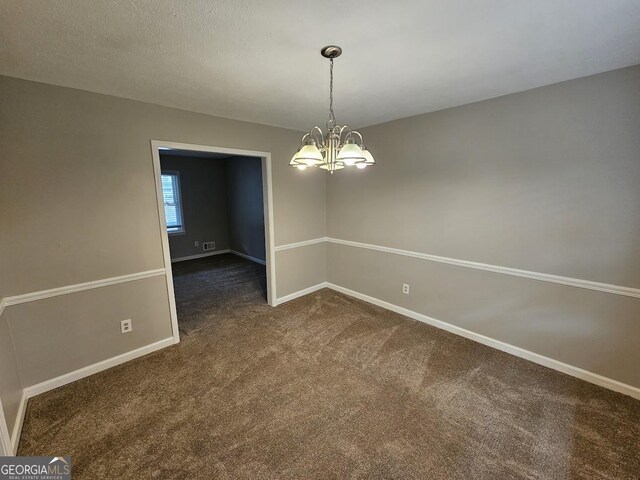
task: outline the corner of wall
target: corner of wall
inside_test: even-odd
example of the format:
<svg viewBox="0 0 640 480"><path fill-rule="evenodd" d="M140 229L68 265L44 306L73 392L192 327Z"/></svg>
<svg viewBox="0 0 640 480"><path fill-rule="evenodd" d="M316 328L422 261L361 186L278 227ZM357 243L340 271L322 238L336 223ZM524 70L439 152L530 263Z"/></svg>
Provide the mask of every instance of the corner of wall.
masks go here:
<svg viewBox="0 0 640 480"><path fill-rule="evenodd" d="M0 404L1 416L0 420L3 440L5 451L7 455L13 455L17 454L18 445L26 411L27 398L26 397L22 371L16 350L16 345L13 337L9 311L10 307L4 307L4 299L2 299L0 310L0 319L3 315L6 322L11 350L17 371L15 372L17 377L20 397L19 403L12 422L12 427L9 431L9 424L5 416L4 407L0 398Z"/></svg>

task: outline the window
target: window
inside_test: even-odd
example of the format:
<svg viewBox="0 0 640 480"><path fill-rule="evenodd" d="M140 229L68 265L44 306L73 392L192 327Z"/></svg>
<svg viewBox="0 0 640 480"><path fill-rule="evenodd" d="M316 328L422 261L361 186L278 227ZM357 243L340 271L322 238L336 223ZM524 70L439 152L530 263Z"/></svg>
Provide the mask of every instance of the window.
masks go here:
<svg viewBox="0 0 640 480"><path fill-rule="evenodd" d="M167 228L168 234L184 233L184 225L180 191L179 172L162 172L161 178L164 207Z"/></svg>

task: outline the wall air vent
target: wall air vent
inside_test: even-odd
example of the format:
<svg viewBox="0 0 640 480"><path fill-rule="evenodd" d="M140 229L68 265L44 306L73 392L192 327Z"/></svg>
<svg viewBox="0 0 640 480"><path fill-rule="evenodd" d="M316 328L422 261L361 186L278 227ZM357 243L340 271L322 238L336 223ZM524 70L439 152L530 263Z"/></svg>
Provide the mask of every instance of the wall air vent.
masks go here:
<svg viewBox="0 0 640 480"><path fill-rule="evenodd" d="M215 247L215 242L203 242L202 246L204 251L208 251L215 250L216 246Z"/></svg>

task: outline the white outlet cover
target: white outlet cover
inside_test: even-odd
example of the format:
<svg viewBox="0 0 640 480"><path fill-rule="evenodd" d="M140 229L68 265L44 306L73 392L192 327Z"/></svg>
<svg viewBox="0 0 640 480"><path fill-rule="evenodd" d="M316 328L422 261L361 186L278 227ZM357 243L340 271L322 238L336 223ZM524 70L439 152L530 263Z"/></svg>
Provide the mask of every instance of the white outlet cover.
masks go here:
<svg viewBox="0 0 640 480"><path fill-rule="evenodd" d="M403 293L408 295L410 292L410 288L409 284L403 284L403 288L402 289Z"/></svg>
<svg viewBox="0 0 640 480"><path fill-rule="evenodd" d="M131 332L133 330L132 325L132 321L131 319L121 320L121 332L122 334Z"/></svg>

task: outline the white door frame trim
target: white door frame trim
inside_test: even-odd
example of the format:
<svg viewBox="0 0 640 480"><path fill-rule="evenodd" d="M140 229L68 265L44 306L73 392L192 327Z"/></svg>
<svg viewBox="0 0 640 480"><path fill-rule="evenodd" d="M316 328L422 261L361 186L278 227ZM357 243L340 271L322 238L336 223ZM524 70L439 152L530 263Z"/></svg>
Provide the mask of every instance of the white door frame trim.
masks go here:
<svg viewBox="0 0 640 480"><path fill-rule="evenodd" d="M267 285L267 303L274 307L276 296L275 241L274 231L271 153L265 152L207 145L183 143L159 140L151 140L151 145L156 192L156 198L158 215L162 244L163 255L172 326L173 336L175 343L179 343L179 334L169 246L168 236L162 198L160 152L160 148L173 149L218 153L241 156L261 157L262 165L263 197L264 214Z"/></svg>

